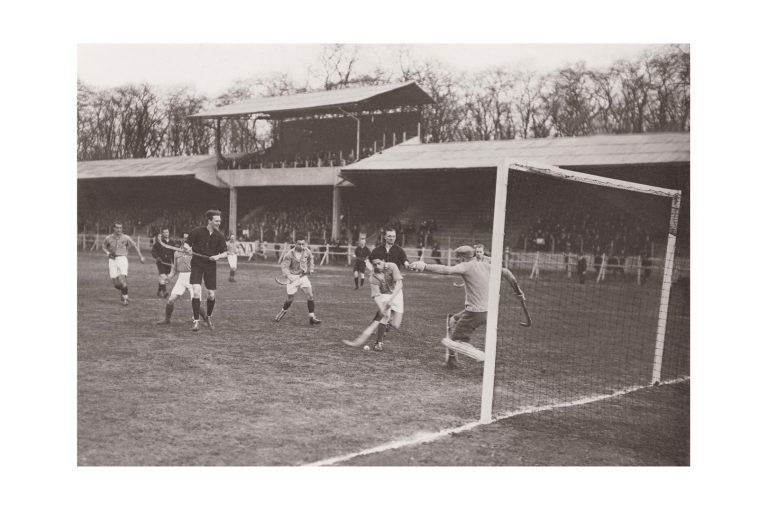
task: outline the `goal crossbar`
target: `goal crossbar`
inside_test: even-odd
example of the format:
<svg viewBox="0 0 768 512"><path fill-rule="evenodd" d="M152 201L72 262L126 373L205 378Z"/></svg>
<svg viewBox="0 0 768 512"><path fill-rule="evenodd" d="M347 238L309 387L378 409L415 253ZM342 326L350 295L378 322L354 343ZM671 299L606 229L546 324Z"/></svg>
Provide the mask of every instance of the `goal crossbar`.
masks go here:
<svg viewBox="0 0 768 512"><path fill-rule="evenodd" d="M663 278L656 338L656 344L651 383L659 383L661 376L661 367L665 338L667 311L669 299L679 211L681 202L681 191L599 176L563 169L556 166L530 162L517 162L508 157L501 160L497 167L492 238L492 247L503 247L505 224L505 214L507 210L507 191L508 177L511 170L556 178L562 180L636 192L670 198L671 206L667 251L663 273ZM480 423L484 424L489 423L492 419L498 325L501 282L501 258L493 258L491 265L491 277L489 285L489 297L481 403Z"/></svg>
<svg viewBox="0 0 768 512"><path fill-rule="evenodd" d="M558 178L567 181L572 181L613 188L617 188L660 196L671 197L677 196L681 194L681 190L669 189L631 182L617 179L598 176L564 169L554 166L536 163L526 162L509 162L505 165L508 169Z"/></svg>

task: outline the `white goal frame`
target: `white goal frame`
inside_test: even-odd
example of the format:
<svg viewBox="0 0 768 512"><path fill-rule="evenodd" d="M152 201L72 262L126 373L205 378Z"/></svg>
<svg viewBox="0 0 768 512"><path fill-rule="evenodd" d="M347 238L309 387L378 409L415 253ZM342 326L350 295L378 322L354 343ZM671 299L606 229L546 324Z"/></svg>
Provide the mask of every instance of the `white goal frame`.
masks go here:
<svg viewBox="0 0 768 512"><path fill-rule="evenodd" d="M562 180L632 191L671 198L671 207L668 240L665 258L655 346L653 369L650 379L650 385L659 383L661 379L661 370L666 331L667 316L671 286L681 195L681 191L646 185L567 170L554 166L531 162L521 162L505 157L497 166L492 241L493 251L501 254L504 241L508 178L510 170L552 177ZM486 424L493 421L493 398L495 382L496 353L501 281L502 258L492 258L489 288L489 297L481 403L480 423Z"/></svg>

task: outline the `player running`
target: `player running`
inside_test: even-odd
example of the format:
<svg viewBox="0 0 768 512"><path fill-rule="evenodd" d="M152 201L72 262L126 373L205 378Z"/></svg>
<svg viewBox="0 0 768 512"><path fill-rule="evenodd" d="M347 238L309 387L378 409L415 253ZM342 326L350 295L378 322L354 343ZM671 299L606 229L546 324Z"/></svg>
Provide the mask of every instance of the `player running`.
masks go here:
<svg viewBox="0 0 768 512"><path fill-rule="evenodd" d="M380 258L373 258L372 263L373 268L370 281L371 294L378 308L373 321L353 342L346 342L351 346L361 346L376 330L377 336L373 349L377 351L383 351L383 342L386 326L390 325L396 329L400 327L404 313L403 278L396 264L392 262L386 262Z"/></svg>
<svg viewBox="0 0 768 512"><path fill-rule="evenodd" d="M315 307L311 283L309 277L314 271L314 256L306 244L306 240L302 237L295 241L294 248L286 253L283 258L281 264L281 269L282 273L289 281L286 287L287 297L280 311L273 320L278 323L285 315L292 304L294 296L300 288L307 298L307 305L309 313L309 324L312 326L322 324L321 320L317 318L314 311Z"/></svg>
<svg viewBox="0 0 768 512"><path fill-rule="evenodd" d="M153 244L151 254L155 260L158 273L158 284L157 297L168 298L169 294L166 287L169 280L169 275L173 263L174 255L174 251L162 245L170 245L170 234L168 229L164 228Z"/></svg>
<svg viewBox="0 0 768 512"><path fill-rule="evenodd" d="M488 307L490 272L490 264L476 259L476 249L469 246L462 246L453 251L459 263L453 266L447 266L435 264L426 264L418 260L410 266L412 270L433 272L438 274L459 275L463 278L465 285L465 308L459 313L447 316L448 329L447 336L440 341L446 348L446 363L450 368L456 365L456 352L460 353L479 361L484 361L484 352L478 349L469 343L470 337L477 328L486 324ZM510 284L520 300L525 300L525 296L520 288L514 275L507 268L502 268L502 277Z"/></svg>
<svg viewBox="0 0 768 512"><path fill-rule="evenodd" d="M162 325L171 323L171 317L173 313L176 299L184 294L185 291L189 291L191 299L193 295L192 286L190 282L192 256L189 252L175 251L173 255L173 262L168 277L169 280L178 275L176 282L171 291L165 307L165 319L158 322L158 324ZM188 234L184 233L180 244L182 248L188 237Z"/></svg>
<svg viewBox="0 0 768 512"><path fill-rule="evenodd" d="M129 244L135 248L142 264L146 260L141 253L139 246L127 235L123 234L123 227L121 223L117 221L113 223L113 233L105 237L104 241L102 245L102 249L108 257L108 261L109 275L115 288L121 291L121 303L124 307L128 305L128 287L127 283L128 265L128 259L127 257Z"/></svg>
<svg viewBox="0 0 768 512"><path fill-rule="evenodd" d="M193 332L199 331L199 322L201 318L205 321L209 328L213 329L213 323L211 318L215 304L215 292L217 287L216 270L216 261L227 256L225 237L219 230L221 222L221 212L217 210L207 210L206 215L208 222L206 226L196 228L191 231L187 240L183 245L184 249L204 256L193 255L191 266L190 283L192 287ZM201 311L202 282L204 283L208 291L206 312Z"/></svg>
<svg viewBox="0 0 768 512"><path fill-rule="evenodd" d="M371 250L366 245L366 238L361 236L358 241L358 245L355 249L354 253L355 259L353 273L356 290L362 288L365 281L366 261L371 254Z"/></svg>

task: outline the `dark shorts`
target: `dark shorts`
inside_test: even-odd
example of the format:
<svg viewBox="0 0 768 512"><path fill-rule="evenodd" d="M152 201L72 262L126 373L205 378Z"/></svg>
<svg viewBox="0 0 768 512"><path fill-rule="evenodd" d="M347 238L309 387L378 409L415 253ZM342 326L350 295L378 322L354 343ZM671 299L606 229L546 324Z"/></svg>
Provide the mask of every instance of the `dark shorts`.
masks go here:
<svg viewBox="0 0 768 512"><path fill-rule="evenodd" d="M353 271L363 273L367 270L366 269L365 261L357 260L355 260L354 265Z"/></svg>
<svg viewBox="0 0 768 512"><path fill-rule="evenodd" d="M197 258L193 258L191 265L190 284L200 284L204 283L206 288L209 290L216 290L216 262L212 261L202 261Z"/></svg>
<svg viewBox="0 0 768 512"><path fill-rule="evenodd" d="M169 263L165 263L156 261L156 266L159 274L169 274L169 273L171 269L171 264Z"/></svg>
<svg viewBox="0 0 768 512"><path fill-rule="evenodd" d="M466 309L453 316L456 322L450 336L452 340L468 342L473 332L478 328L486 324L487 320L487 312L474 312L466 310Z"/></svg>

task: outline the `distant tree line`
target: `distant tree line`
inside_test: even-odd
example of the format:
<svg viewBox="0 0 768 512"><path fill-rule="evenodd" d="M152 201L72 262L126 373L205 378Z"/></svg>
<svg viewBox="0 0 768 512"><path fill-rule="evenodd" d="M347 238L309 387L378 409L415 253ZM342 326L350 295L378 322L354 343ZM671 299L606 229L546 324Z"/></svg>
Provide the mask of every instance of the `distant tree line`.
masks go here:
<svg viewBox="0 0 768 512"><path fill-rule="evenodd" d="M416 60L407 48L401 49L395 64L362 70L359 57L360 47L352 45L327 45L318 58L318 65L309 69L306 83L298 84L285 74L269 75L236 82L221 95L211 98L184 87L166 91L149 84L127 85L100 91L78 80L77 123L77 160L91 160L208 154L215 145L215 130L212 121L191 120L187 116L207 109L261 96L288 95L318 89L331 89L415 80L436 102L422 110L422 133L428 142L507 139L673 131L688 131L690 127L690 54L687 47L672 45L644 53L633 60L618 60L606 69L591 69L581 62L544 74L525 69L494 67L479 73L459 73L437 60ZM273 143L270 124L253 118L223 120L220 139L222 152L250 152L264 150Z"/></svg>

